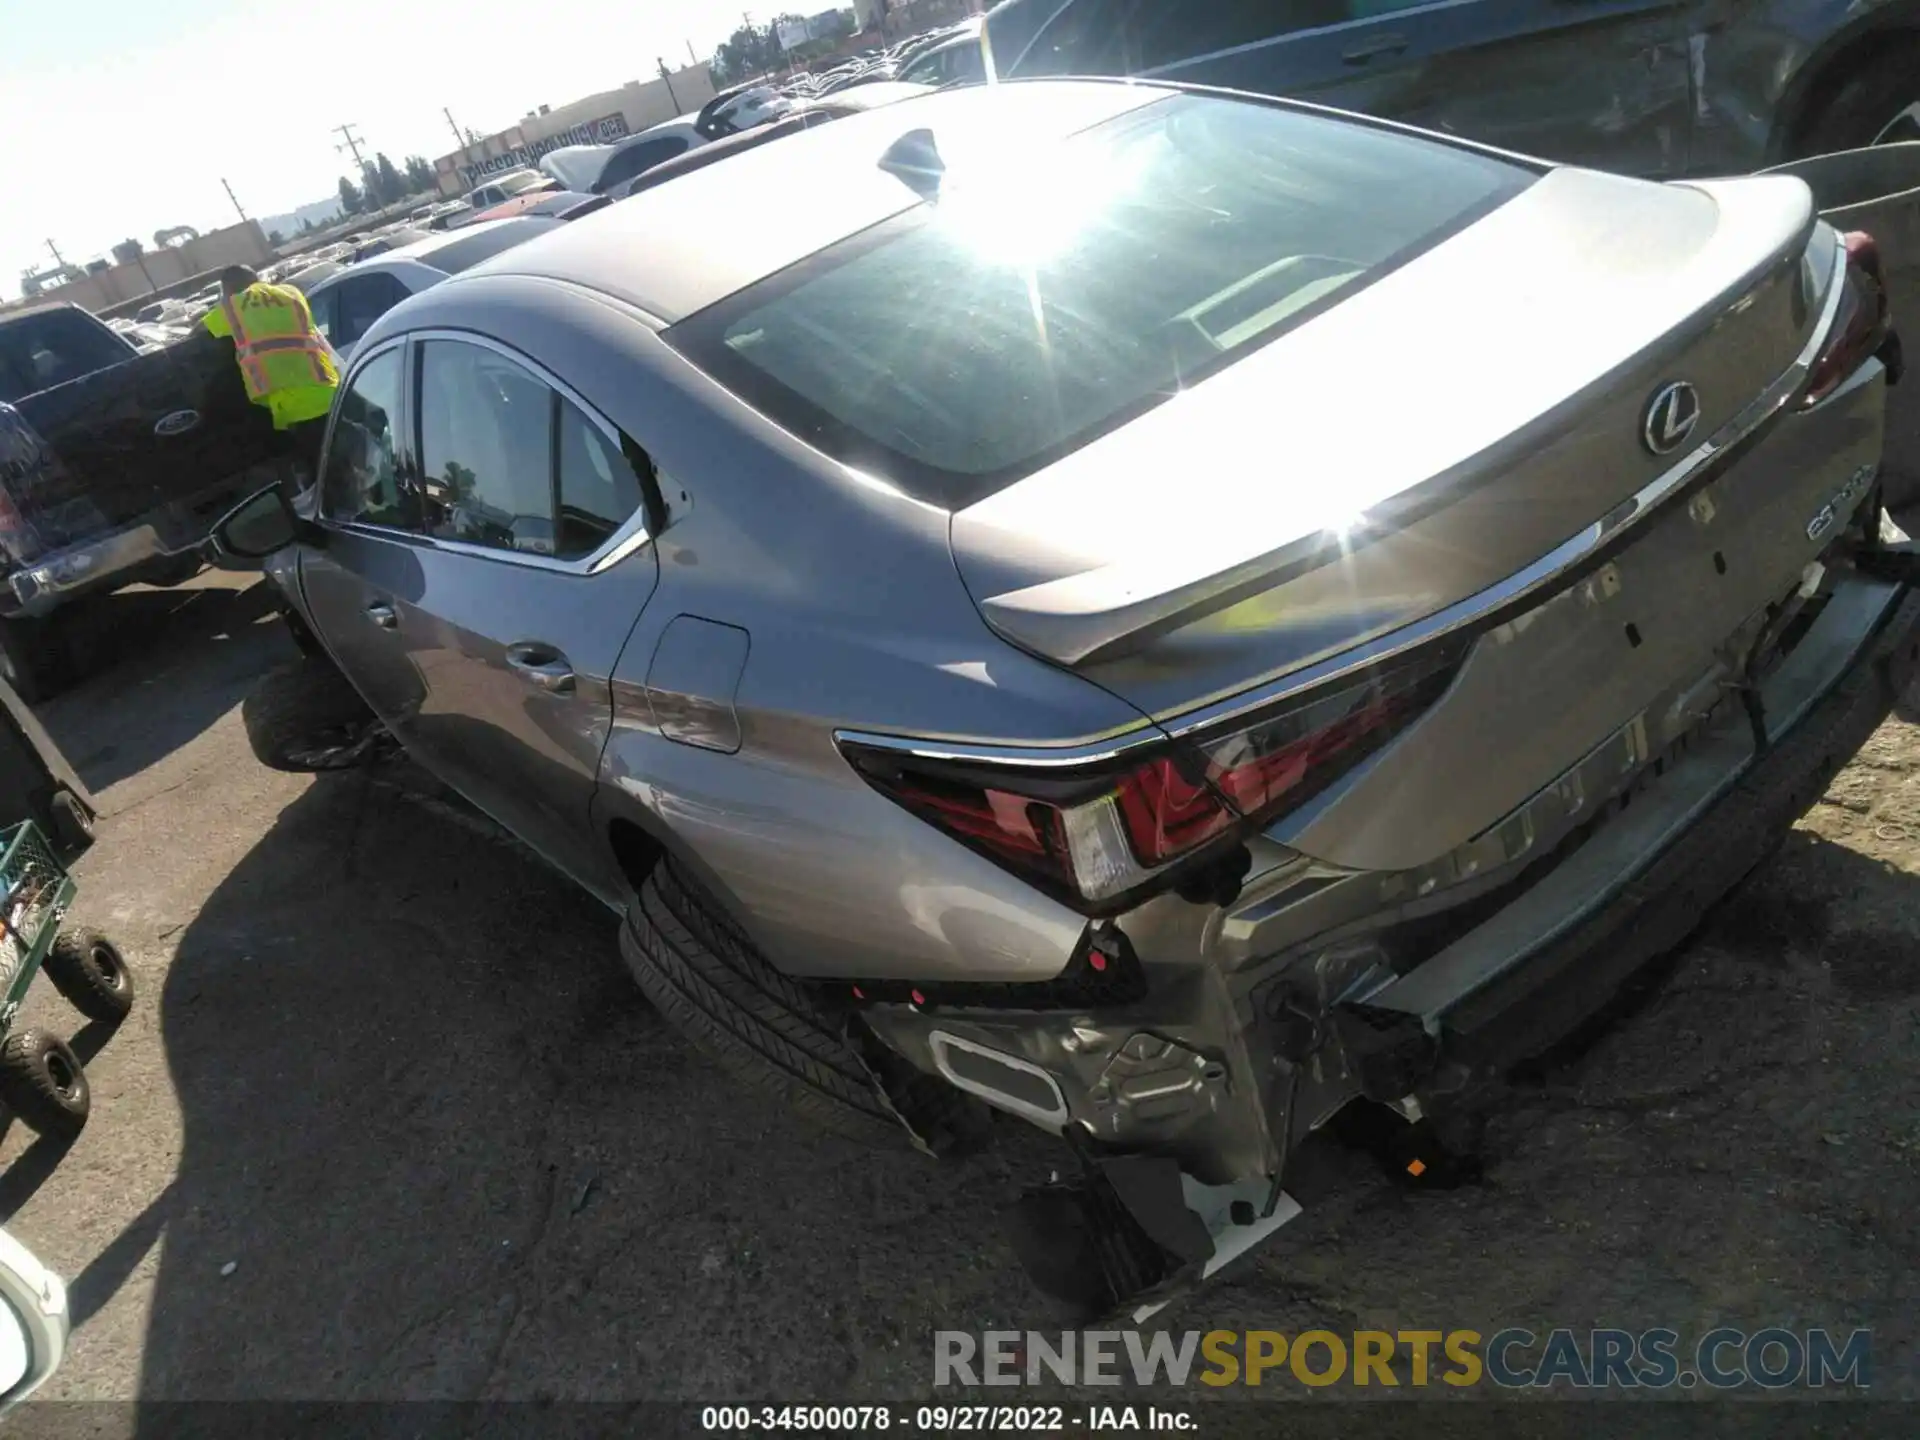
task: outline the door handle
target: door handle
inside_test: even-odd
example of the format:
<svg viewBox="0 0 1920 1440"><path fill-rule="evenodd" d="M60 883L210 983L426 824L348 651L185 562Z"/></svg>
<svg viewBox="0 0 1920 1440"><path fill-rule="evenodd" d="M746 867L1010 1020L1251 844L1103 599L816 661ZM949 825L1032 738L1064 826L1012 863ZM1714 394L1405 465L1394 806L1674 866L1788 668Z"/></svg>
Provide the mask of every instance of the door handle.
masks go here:
<svg viewBox="0 0 1920 1440"><path fill-rule="evenodd" d="M392 606L384 602L375 602L367 606L365 612L370 621L382 629L392 630L397 627L397 614Z"/></svg>
<svg viewBox="0 0 1920 1440"><path fill-rule="evenodd" d="M509 646L505 653L506 662L513 671L534 687L552 694L568 694L574 690L576 677L567 658L552 647L539 642L526 642Z"/></svg>
<svg viewBox="0 0 1920 1440"><path fill-rule="evenodd" d="M1349 65L1361 65L1373 59L1402 53L1409 47L1405 36L1389 35L1344 51L1342 55L1343 62Z"/></svg>

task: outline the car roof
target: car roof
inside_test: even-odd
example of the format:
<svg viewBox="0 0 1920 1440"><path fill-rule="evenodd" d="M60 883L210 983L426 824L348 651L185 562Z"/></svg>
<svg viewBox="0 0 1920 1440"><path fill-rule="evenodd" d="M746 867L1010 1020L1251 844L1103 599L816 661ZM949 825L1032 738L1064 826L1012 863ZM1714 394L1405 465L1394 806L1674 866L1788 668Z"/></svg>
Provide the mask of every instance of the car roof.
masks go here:
<svg viewBox="0 0 1920 1440"><path fill-rule="evenodd" d="M887 80L872 82L820 97L808 97L800 101L799 108L834 110L851 109L865 111L931 94L935 88L918 82Z"/></svg>
<svg viewBox="0 0 1920 1440"><path fill-rule="evenodd" d="M362 264L392 260L414 260L436 268L445 268L435 263L435 257L453 248L466 246L476 237L512 227L526 228L534 235L548 228L548 218L535 216L508 216L493 220L481 220L457 229L432 233L429 238L392 249Z"/></svg>
<svg viewBox="0 0 1920 1440"><path fill-rule="evenodd" d="M879 164L891 146L909 132L928 129L950 163L974 140L990 151L1006 145L1023 149L1066 136L1177 92L1160 86L1092 81L1047 81L938 91L857 114L755 148L643 192L466 271L460 284L491 275L514 274L552 279L609 295L666 326L879 222L922 204L920 196ZM737 223L749 215L782 215L779 225Z"/></svg>

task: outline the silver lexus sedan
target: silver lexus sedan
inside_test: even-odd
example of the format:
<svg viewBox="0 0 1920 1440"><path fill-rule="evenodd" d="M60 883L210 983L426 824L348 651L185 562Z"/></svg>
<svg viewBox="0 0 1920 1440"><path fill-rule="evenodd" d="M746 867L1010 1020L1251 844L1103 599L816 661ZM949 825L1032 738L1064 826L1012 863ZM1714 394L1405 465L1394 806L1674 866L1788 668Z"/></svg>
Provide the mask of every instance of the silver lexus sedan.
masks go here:
<svg viewBox="0 0 1920 1440"><path fill-rule="evenodd" d="M228 552L268 559L307 655L254 692L245 718L265 763L311 770L368 759L388 737L624 917L623 953L651 1000L723 1066L837 1130L950 1152L979 1140L994 1110L1058 1133L1073 1151L1061 1180L1016 1204L1014 1244L1045 1289L1138 1316L1292 1219L1287 1157L1314 1130L1361 1112L1407 1174L1445 1175L1487 1083L1587 1018L1756 864L1884 718L1920 651L1913 558L1878 501L1883 407L1900 362L1874 242L1821 223L1797 179L1655 184L1534 161L1305 105L1133 83L1019 82L910 100L745 152L515 249L398 305L368 332L345 379L311 505L263 492L223 523Z"/></svg>

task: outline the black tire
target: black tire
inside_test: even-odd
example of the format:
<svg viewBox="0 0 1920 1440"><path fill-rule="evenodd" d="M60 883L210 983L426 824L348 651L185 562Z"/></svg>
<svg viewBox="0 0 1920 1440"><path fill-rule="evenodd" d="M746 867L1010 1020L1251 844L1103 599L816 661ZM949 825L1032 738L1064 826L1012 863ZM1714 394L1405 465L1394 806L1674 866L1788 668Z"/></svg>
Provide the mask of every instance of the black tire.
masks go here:
<svg viewBox="0 0 1920 1440"><path fill-rule="evenodd" d="M0 619L0 675L27 704L36 705L57 693L72 680L72 657L62 629L49 618L16 617Z"/></svg>
<svg viewBox="0 0 1920 1440"><path fill-rule="evenodd" d="M379 729L379 721L340 671L325 657L305 656L264 675L243 702L242 714L250 745L260 763L274 770L302 773L348 768L364 763L369 749L362 741Z"/></svg>
<svg viewBox="0 0 1920 1440"><path fill-rule="evenodd" d="M90 1091L79 1059L63 1039L48 1032L29 1028L13 1032L0 1047L0 1101L20 1120L40 1135L69 1141L82 1131L90 1111Z"/></svg>
<svg viewBox="0 0 1920 1440"><path fill-rule="evenodd" d="M43 963L43 969L59 993L82 1014L92 1020L117 1024L130 1012L134 997L134 982L124 958L113 943L97 930L81 928L59 932Z"/></svg>
<svg viewBox="0 0 1920 1440"><path fill-rule="evenodd" d="M63 859L71 859L91 848L95 838L94 820L89 811L69 790L62 788L53 793L48 803L48 823L54 842Z"/></svg>
<svg viewBox="0 0 1920 1440"><path fill-rule="evenodd" d="M811 1124L866 1143L896 1145L915 1137L932 1153L946 1156L976 1147L986 1131L985 1107L937 1077L923 1075L864 1035L855 1018L834 1013L810 992L768 963L722 907L670 859L654 866L621 928L621 953L650 1002L704 1052L739 1080L783 1099Z"/></svg>
<svg viewBox="0 0 1920 1440"><path fill-rule="evenodd" d="M1790 150L1796 158L1874 145L1905 108L1920 102L1920 44L1910 40L1888 41L1865 59L1819 84L1810 98L1805 120ZM1920 140L1920 122L1908 122L1886 140Z"/></svg>

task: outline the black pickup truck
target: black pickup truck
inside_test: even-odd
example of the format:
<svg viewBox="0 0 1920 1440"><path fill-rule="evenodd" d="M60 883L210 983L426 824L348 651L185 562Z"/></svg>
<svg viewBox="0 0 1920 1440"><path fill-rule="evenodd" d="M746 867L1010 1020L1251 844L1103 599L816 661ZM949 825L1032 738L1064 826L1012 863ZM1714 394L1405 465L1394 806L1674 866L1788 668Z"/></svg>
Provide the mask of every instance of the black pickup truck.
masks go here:
<svg viewBox="0 0 1920 1440"><path fill-rule="evenodd" d="M76 678L66 606L135 583L177 585L197 574L209 527L244 495L280 478L286 463L266 410L248 403L230 342L200 331L172 346L142 355L94 316L71 305L46 305L0 314L0 676L31 702Z"/></svg>

